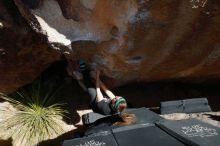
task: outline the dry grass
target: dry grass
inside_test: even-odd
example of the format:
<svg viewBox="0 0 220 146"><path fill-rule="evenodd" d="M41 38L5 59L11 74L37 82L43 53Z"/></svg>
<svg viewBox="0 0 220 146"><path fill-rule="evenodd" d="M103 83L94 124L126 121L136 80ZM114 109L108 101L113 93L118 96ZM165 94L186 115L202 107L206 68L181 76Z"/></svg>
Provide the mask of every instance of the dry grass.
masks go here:
<svg viewBox="0 0 220 146"><path fill-rule="evenodd" d="M31 95L29 95L24 92L18 92L17 95L18 101L4 94L0 93L0 98L4 99L11 108L3 108L5 107L0 108L0 115L4 115L4 119L0 119L0 137L3 139L7 139L11 137L13 140L13 146L31 146L38 145L42 141L54 138L66 132L63 125L67 125L62 121L64 114L66 111L62 109L62 104L56 103L51 102L53 97L48 94L46 96L42 96L39 91L33 91Z"/></svg>

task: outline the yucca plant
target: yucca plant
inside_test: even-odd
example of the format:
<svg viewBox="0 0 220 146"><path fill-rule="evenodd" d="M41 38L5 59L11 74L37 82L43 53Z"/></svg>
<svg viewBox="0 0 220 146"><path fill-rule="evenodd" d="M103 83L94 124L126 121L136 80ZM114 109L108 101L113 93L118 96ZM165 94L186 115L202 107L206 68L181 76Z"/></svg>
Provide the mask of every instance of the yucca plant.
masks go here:
<svg viewBox="0 0 220 146"><path fill-rule="evenodd" d="M62 104L51 102L53 101L54 91L53 94L47 93L45 94L39 90L41 90L39 84L38 88L34 87L31 94L24 91L18 91L16 98L12 98L4 94L0 93L0 98L1 98L8 102L13 106L15 110L8 110L10 111L0 109L0 112L4 112L4 119L1 119L0 124L0 137L12 137L13 141L13 145L18 146L31 146L38 145L39 142L53 138L65 132L62 126L65 123L61 120L66 111L61 108Z"/></svg>

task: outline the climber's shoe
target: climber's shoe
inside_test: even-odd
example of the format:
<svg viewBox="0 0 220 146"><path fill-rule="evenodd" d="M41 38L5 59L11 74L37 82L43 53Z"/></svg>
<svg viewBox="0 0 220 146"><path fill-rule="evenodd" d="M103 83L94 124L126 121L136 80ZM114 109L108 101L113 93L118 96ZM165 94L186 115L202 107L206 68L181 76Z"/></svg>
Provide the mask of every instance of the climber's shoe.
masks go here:
<svg viewBox="0 0 220 146"><path fill-rule="evenodd" d="M85 61L81 59L79 60L78 61L78 65L80 73L81 72L85 72L83 71L87 70L87 65Z"/></svg>

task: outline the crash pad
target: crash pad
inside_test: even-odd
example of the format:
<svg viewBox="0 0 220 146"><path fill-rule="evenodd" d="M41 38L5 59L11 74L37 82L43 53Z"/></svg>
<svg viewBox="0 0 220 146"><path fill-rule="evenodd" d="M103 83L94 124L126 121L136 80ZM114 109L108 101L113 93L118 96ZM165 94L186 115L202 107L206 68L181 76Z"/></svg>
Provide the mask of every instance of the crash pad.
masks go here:
<svg viewBox="0 0 220 146"><path fill-rule="evenodd" d="M187 99L183 100L169 101L161 102L160 104L160 108L161 114L179 113L191 113L206 112L210 112L211 110L210 106L209 106L207 98L196 98L192 99Z"/></svg>
<svg viewBox="0 0 220 146"><path fill-rule="evenodd" d="M145 108L140 108L136 109L130 109L124 112L130 113L135 115L136 119L136 123L133 125L148 124L154 124L156 122L164 120L164 119L157 114ZM111 116L106 116L96 120L95 122L89 124L86 131L85 131L84 135L88 136L89 135L93 135L97 133L108 131L112 131L111 130L119 127L119 126L112 126L113 123L111 123L112 119L113 119L115 118L113 117L118 115L113 115ZM91 115L87 117L90 117L92 115L97 115L97 113L93 114L89 114ZM120 127L124 127L125 126L121 126ZM91 121L89 120L88 120L86 121ZM92 120L94 119L93 117ZM100 117L99 115L98 117Z"/></svg>
<svg viewBox="0 0 220 146"><path fill-rule="evenodd" d="M84 125L88 126L93 123L97 120L102 118L112 116L110 115L106 115L108 116L104 115L98 113L92 112L89 113L85 114L82 116L82 120Z"/></svg>
<svg viewBox="0 0 220 146"><path fill-rule="evenodd" d="M187 119L189 120L173 121L166 121L160 122L155 125L157 125L164 130L173 136L182 141L182 142L192 146L219 146L220 144L220 128L214 126L203 122L199 120L195 119Z"/></svg>
<svg viewBox="0 0 220 146"><path fill-rule="evenodd" d="M71 140L65 140L62 145L63 146L118 146L118 145L115 140L114 136L110 133L102 133L102 134L94 136L80 138L76 138Z"/></svg>
<svg viewBox="0 0 220 146"><path fill-rule="evenodd" d="M118 128L113 130L113 133L117 142L119 145L120 146L184 146L186 145L182 143L159 128L153 125L144 125L140 124L142 125L136 125L132 127L132 126L125 128Z"/></svg>
<svg viewBox="0 0 220 146"><path fill-rule="evenodd" d="M153 112L148 109L143 107L144 108L131 108L126 110L125 112L128 113L135 114L137 120L137 124L146 123L153 123L164 119L157 114ZM103 118L108 118L108 117L110 118L111 116L105 116L97 113L91 112L92 113L88 113L84 115L83 116L83 123L88 126L88 125L92 125L93 124L98 120L99 120Z"/></svg>

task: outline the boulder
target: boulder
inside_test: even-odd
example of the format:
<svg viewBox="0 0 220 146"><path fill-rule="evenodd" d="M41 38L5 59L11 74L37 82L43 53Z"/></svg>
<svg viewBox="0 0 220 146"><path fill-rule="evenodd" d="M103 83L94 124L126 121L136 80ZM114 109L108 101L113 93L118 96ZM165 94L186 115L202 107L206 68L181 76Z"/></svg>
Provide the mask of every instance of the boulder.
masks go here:
<svg viewBox="0 0 220 146"><path fill-rule="evenodd" d="M55 56L60 53L65 55L67 59L73 60L78 59L83 59L91 65L96 65L100 68L104 75L110 77L114 86L120 85L135 81L152 81L178 79L185 80L191 80L199 78L206 79L220 79L220 73L220 1L202 0L171 0L167 1L145 0L53 0L14 0L14 7L18 8L19 12L14 18L17 23L22 19L22 23L20 28L25 28L26 34L24 40L28 39L31 43L29 44L25 41L26 46L32 45L32 50L36 50L40 54L42 58L36 55L37 59L31 63L28 61L24 61L31 66L40 66L35 68L38 74L45 69L39 60L44 60L45 66L57 59L57 58L50 54L51 52L55 52ZM28 69L30 71L14 75L30 81L37 75ZM10 84L13 79L9 78L13 75L0 76ZM15 37L17 35L11 34L6 34L3 36ZM11 63L7 60L3 65L7 67ZM9 44L19 50L15 43ZM13 69L8 69L8 71L1 71L1 74L6 73ZM1 32L5 29L3 25L0 29ZM15 70L19 68L15 66L11 66ZM19 31L23 31L19 29L15 34L20 34ZM14 24L12 30L17 30ZM8 39L2 43L7 44ZM12 58L18 63L16 59ZM45 53L46 49L48 53Z"/></svg>
<svg viewBox="0 0 220 146"><path fill-rule="evenodd" d="M51 63L59 59L60 53L54 50L49 46L47 42L47 38L43 35L39 33L37 34L28 24L23 18L17 8L13 1L4 0L0 2L0 92L11 92L22 86L31 82L38 76L40 75L42 71L46 69Z"/></svg>

